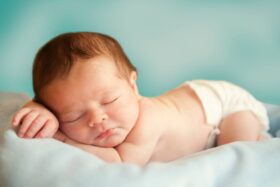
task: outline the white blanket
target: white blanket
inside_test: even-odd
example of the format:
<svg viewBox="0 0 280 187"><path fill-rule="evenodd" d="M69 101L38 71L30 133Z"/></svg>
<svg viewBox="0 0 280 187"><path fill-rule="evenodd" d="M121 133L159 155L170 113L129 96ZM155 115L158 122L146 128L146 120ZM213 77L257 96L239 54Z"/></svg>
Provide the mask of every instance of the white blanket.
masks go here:
<svg viewBox="0 0 280 187"><path fill-rule="evenodd" d="M242 142L230 144L212 149L169 163L152 163L143 168L132 165L124 164L109 164L102 161L98 158L76 148L51 139L37 140L29 140L18 138L14 131L8 130L5 134L5 143L1 150L1 181L4 186L27 187L53 187L60 186L64 187L91 186L125 186L129 187L134 186L162 186L176 186L207 187L218 186L225 187L236 186L240 187L244 186L261 187L267 186L272 187L280 187L280 138L275 138L269 141L249 143Z"/></svg>
<svg viewBox="0 0 280 187"><path fill-rule="evenodd" d="M11 100L7 100L7 94L1 95L0 100L0 187L73 187L94 186L103 187L122 186L126 187L137 186L153 187L158 186L163 187L167 186L176 187L186 186L195 187L229 187L233 186L240 187L280 187L280 138L275 138L261 142L238 142L218 147L186 157L170 163L152 163L143 168L134 165L124 164L112 164L106 163L94 156L79 149L52 139L23 139L18 137L13 130L9 129L9 119L13 112L17 110L21 103L25 101L17 95ZM271 123L271 134L275 135L280 128L280 107L274 107L269 107ZM13 102L13 107L10 107Z"/></svg>

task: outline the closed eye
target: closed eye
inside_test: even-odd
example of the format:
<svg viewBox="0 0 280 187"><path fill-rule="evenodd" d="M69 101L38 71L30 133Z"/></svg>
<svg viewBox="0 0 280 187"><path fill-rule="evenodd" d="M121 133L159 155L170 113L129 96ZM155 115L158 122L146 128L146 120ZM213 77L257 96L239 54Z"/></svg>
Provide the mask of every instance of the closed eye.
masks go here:
<svg viewBox="0 0 280 187"><path fill-rule="evenodd" d="M62 121L62 123L72 123L78 120L79 118L78 119L70 120Z"/></svg>
<svg viewBox="0 0 280 187"><path fill-rule="evenodd" d="M62 120L61 123L72 123L77 121L83 117L83 114L75 118L67 120Z"/></svg>
<svg viewBox="0 0 280 187"><path fill-rule="evenodd" d="M115 98L114 99L107 102L102 103L105 105L110 104L116 101L119 97Z"/></svg>

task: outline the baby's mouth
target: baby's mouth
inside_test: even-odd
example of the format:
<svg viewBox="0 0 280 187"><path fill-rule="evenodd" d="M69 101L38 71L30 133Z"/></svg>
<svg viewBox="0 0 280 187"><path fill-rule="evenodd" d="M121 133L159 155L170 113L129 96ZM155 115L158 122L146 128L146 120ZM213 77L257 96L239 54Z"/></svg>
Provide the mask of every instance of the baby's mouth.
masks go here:
<svg viewBox="0 0 280 187"><path fill-rule="evenodd" d="M100 133L96 138L98 140L100 140L108 137L112 135L113 131L113 129L110 129L106 130Z"/></svg>

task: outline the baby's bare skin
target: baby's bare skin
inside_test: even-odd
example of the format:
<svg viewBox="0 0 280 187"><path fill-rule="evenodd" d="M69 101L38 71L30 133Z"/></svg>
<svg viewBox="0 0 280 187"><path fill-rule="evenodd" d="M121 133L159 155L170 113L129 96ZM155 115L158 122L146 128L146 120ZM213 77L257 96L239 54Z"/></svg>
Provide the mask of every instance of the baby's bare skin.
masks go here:
<svg viewBox="0 0 280 187"><path fill-rule="evenodd" d="M180 157L186 155L203 150L206 144L207 136L211 130L210 126L205 125L204 115L201 109L201 106L192 90L187 86L183 86L170 91L156 98L141 98L140 110L145 114L139 116L145 119L139 119L139 128L134 129L136 132L131 132L135 136L128 136L127 141L132 141L137 138L137 131L141 131L141 127L146 126L150 126L145 131L154 132L148 134L152 137L143 136L148 142L155 141L155 145L151 153L150 161L170 161ZM192 118L193 114L197 117Z"/></svg>
<svg viewBox="0 0 280 187"><path fill-rule="evenodd" d="M151 110L153 110L142 117L147 118L147 121L155 121L155 124L149 124L154 125L156 129L161 129L157 143L150 159L152 161L171 161L183 156L203 150L207 142L208 136L213 127L206 125L205 118L201 104L194 92L186 85L184 85L168 92L154 99L144 98L142 102L147 102L146 107L143 103L143 110Z"/></svg>
<svg viewBox="0 0 280 187"><path fill-rule="evenodd" d="M58 139L87 151L107 161L114 162L126 162L144 165L151 161L169 161L203 150L206 145L209 134L213 127L207 125L203 108L199 99L189 86L183 85L157 97L151 98L141 96L138 92L136 82L137 76L133 71L128 81L119 77L117 68L111 58L101 56L82 62L77 62L72 68L67 77L55 80L44 88L41 95L42 102L54 113L40 111L47 110L31 102L14 116L14 124L19 126L22 121L19 131L29 138L37 137L39 133L43 137L51 137L57 134ZM238 140L255 140L259 139L260 126L259 121L249 112L243 111L227 118L231 120L224 119L221 125L221 133L218 139L218 145ZM35 117L31 121L33 112L27 112L30 108L41 115L40 119L44 119L44 124L39 124ZM53 117L53 113L58 118L61 134L56 131L58 124ZM38 126L44 130L45 134L40 131Z"/></svg>

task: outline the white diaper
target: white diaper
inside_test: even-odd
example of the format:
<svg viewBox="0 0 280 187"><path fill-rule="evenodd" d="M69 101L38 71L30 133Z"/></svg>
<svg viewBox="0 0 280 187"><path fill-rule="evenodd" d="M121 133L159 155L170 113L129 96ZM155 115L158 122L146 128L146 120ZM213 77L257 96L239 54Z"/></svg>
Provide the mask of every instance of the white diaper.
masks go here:
<svg viewBox="0 0 280 187"><path fill-rule="evenodd" d="M239 111L250 110L258 118L262 125L264 133L269 129L269 121L266 109L262 103L254 98L250 93L234 84L224 81L193 80L195 81L188 81L186 82L195 92L201 101L202 105L203 105L207 123L213 125L213 130L209 136L208 143L205 148L213 147L215 144L216 137L219 132L218 127L222 119L231 114Z"/></svg>

